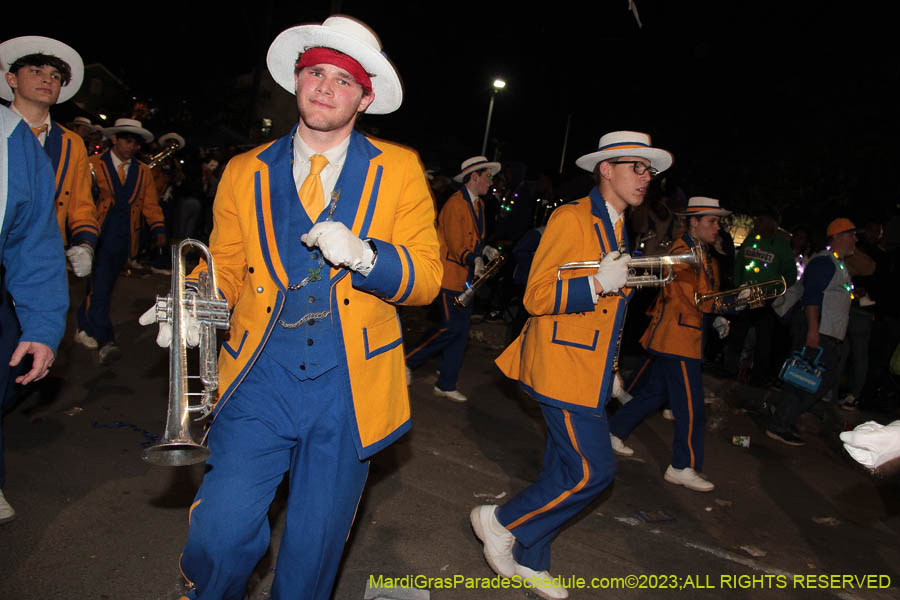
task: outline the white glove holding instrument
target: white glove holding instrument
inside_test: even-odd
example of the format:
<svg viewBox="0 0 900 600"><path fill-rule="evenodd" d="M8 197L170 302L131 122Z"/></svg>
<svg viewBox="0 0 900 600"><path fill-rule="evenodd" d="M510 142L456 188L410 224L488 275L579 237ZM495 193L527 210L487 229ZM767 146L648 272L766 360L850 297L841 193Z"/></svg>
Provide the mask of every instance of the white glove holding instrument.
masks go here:
<svg viewBox="0 0 900 600"><path fill-rule="evenodd" d="M717 316L714 320L712 325L718 334L720 339L723 339L729 335L730 329L730 322L725 317L721 316Z"/></svg>
<svg viewBox="0 0 900 600"><path fill-rule="evenodd" d="M93 255L93 250L90 245L85 244L73 245L66 251L66 255L72 267L73 271L77 277L85 277L90 274L92 265Z"/></svg>
<svg viewBox="0 0 900 600"><path fill-rule="evenodd" d="M489 245L485 245L482 250L482 254L485 259L489 262L495 259L500 253L497 249Z"/></svg>
<svg viewBox="0 0 900 600"><path fill-rule="evenodd" d="M199 345L200 324L196 317L188 311L185 311L183 316L186 327L185 332L185 340L186 344L189 348L193 348ZM160 347L167 348L170 346L172 338L172 328L170 323L164 321L159 323L159 330L156 342ZM139 319L139 323L143 326L150 325L157 322L157 307L155 302Z"/></svg>
<svg viewBox="0 0 900 600"><path fill-rule="evenodd" d="M344 224L336 221L327 221L315 224L308 233L301 235L301 242L310 248L317 247L321 250L323 257L332 265L345 267L353 271L358 271L365 275L369 272L374 264L375 254L369 244L362 240L348 229Z"/></svg>
<svg viewBox="0 0 900 600"><path fill-rule="evenodd" d="M616 250L605 255L601 261L596 274L594 276L597 283L601 286L602 290L600 294L617 292L621 288L625 286L629 272L628 265L632 257L627 254L621 254Z"/></svg>
<svg viewBox="0 0 900 600"><path fill-rule="evenodd" d="M477 280L483 273L485 269L485 265L483 257L476 257L474 260L474 276Z"/></svg>
<svg viewBox="0 0 900 600"><path fill-rule="evenodd" d="M873 421L869 421L859 425L853 430L840 433L840 438L844 443L844 447L854 460L871 469L875 469L896 458L900 457L900 419L885 426Z"/></svg>

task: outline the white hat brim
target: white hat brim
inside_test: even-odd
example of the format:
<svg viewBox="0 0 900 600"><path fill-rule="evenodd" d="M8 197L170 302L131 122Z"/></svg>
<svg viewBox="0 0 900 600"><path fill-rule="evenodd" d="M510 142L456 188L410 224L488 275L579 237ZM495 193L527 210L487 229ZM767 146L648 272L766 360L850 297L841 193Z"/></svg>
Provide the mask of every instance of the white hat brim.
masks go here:
<svg viewBox="0 0 900 600"><path fill-rule="evenodd" d="M142 128L127 126L129 127L110 127L101 129L105 138L109 138L110 136L121 132L124 133L129 133L139 135L143 138L145 144L153 141L154 135L148 130Z"/></svg>
<svg viewBox="0 0 900 600"><path fill-rule="evenodd" d="M576 165L586 171L593 172L595 167L598 163L612 158L621 157L637 157L649 159L652 167L660 172L667 170L673 163L673 155L667 151L661 149L648 147L639 148L622 148L609 150L597 151L582 156L576 160Z"/></svg>
<svg viewBox="0 0 900 600"><path fill-rule="evenodd" d="M174 132L170 132L161 136L158 141L159 144L164 147L169 140L175 140L178 144L178 150L182 149L186 146L186 142L182 136Z"/></svg>
<svg viewBox="0 0 900 600"><path fill-rule="evenodd" d="M400 107L403 97L402 85L398 73L388 58L377 50L354 37L321 25L301 25L286 30L277 36L270 46L267 55L267 66L272 77L281 87L293 94L295 93L294 73L296 61L301 53L313 47L325 47L340 51L355 59L371 77L374 99L365 112L371 114L387 114L395 111Z"/></svg>
<svg viewBox="0 0 900 600"><path fill-rule="evenodd" d="M81 57L75 50L66 44L53 39L41 36L23 36L8 40L0 44L0 98L11 102L14 98L13 91L6 81L5 75L8 71L9 65L24 56L39 53L56 57L64 61L69 65L71 72L71 78L68 84L61 87L57 104L65 102L74 96L81 87L84 76L84 65Z"/></svg>
<svg viewBox="0 0 900 600"><path fill-rule="evenodd" d="M487 168L491 170L491 175L496 175L501 169L501 163L497 162L482 162L468 167L452 178L456 182L461 183L464 178L467 174Z"/></svg>
<svg viewBox="0 0 900 600"><path fill-rule="evenodd" d="M673 212L677 216L685 217L698 216L696 217L709 215L718 216L726 216L731 215L733 211L722 209L708 209L708 210L689 212Z"/></svg>

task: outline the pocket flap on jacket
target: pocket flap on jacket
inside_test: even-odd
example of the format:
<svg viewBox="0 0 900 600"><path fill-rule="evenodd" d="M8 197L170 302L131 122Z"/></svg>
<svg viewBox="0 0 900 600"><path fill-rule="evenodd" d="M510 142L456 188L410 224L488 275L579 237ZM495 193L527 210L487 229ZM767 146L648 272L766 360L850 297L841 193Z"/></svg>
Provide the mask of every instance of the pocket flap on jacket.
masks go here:
<svg viewBox="0 0 900 600"><path fill-rule="evenodd" d="M384 321L368 328L363 328L363 335L365 358L369 359L394 348L398 346L402 343L402 337L398 317L392 316Z"/></svg>
<svg viewBox="0 0 900 600"><path fill-rule="evenodd" d="M599 335L599 330L589 329L555 321L553 328L553 335L552 342L558 344L592 351L596 349Z"/></svg>

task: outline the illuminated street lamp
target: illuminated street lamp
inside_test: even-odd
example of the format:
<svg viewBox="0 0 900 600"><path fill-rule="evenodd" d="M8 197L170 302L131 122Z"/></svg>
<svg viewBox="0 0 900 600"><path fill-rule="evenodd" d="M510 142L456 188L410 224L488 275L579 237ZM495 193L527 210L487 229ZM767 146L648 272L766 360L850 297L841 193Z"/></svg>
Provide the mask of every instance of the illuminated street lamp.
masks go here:
<svg viewBox="0 0 900 600"><path fill-rule="evenodd" d="M482 156L486 156L486 150L488 139L495 97L497 92L506 87L506 82L501 79L495 79L493 83L493 88L490 100L482 148L481 153Z"/></svg>

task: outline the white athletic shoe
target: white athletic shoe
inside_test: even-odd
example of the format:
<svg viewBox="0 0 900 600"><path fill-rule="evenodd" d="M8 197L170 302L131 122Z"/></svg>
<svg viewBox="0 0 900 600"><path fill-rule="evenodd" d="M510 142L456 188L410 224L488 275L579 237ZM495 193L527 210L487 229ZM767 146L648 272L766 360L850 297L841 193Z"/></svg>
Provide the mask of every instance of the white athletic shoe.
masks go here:
<svg viewBox="0 0 900 600"><path fill-rule="evenodd" d="M98 349L99 345L96 339L90 336L83 330L77 330L74 338L74 342L79 344L89 349L93 350Z"/></svg>
<svg viewBox="0 0 900 600"><path fill-rule="evenodd" d="M542 571L538 572L520 564L516 563L516 575L524 580L528 580L531 583L525 588L538 596L547 600L566 600L569 596L568 591L547 571Z"/></svg>
<svg viewBox="0 0 900 600"><path fill-rule="evenodd" d="M441 397L445 397L455 402L463 403L467 401L467 397L461 393L457 390L442 390L435 386L434 389L434 395Z"/></svg>
<svg viewBox="0 0 900 600"><path fill-rule="evenodd" d="M665 409L664 409L662 414L664 419L671 421L674 421L674 416L672 411L668 408L667 408Z"/></svg>
<svg viewBox="0 0 900 600"><path fill-rule="evenodd" d="M490 567L498 574L504 577L511 578L516 574L519 566L513 558L512 551L516 539L497 519L495 514L498 507L494 505L481 505L474 508L470 513L470 522L476 535L483 543L483 554Z"/></svg>
<svg viewBox="0 0 900 600"><path fill-rule="evenodd" d="M713 483L704 478L692 468L675 469L671 464L664 475L664 479L669 482L677 485L681 485L691 490L701 492L711 492L715 487Z"/></svg>
<svg viewBox="0 0 900 600"><path fill-rule="evenodd" d="M615 454L622 456L631 456L634 454L634 450L626 445L621 439L610 433L610 440L612 448Z"/></svg>
<svg viewBox="0 0 900 600"><path fill-rule="evenodd" d="M6 500L3 494L2 489L0 489L0 524L5 523L14 519L16 515L15 511L12 507Z"/></svg>

